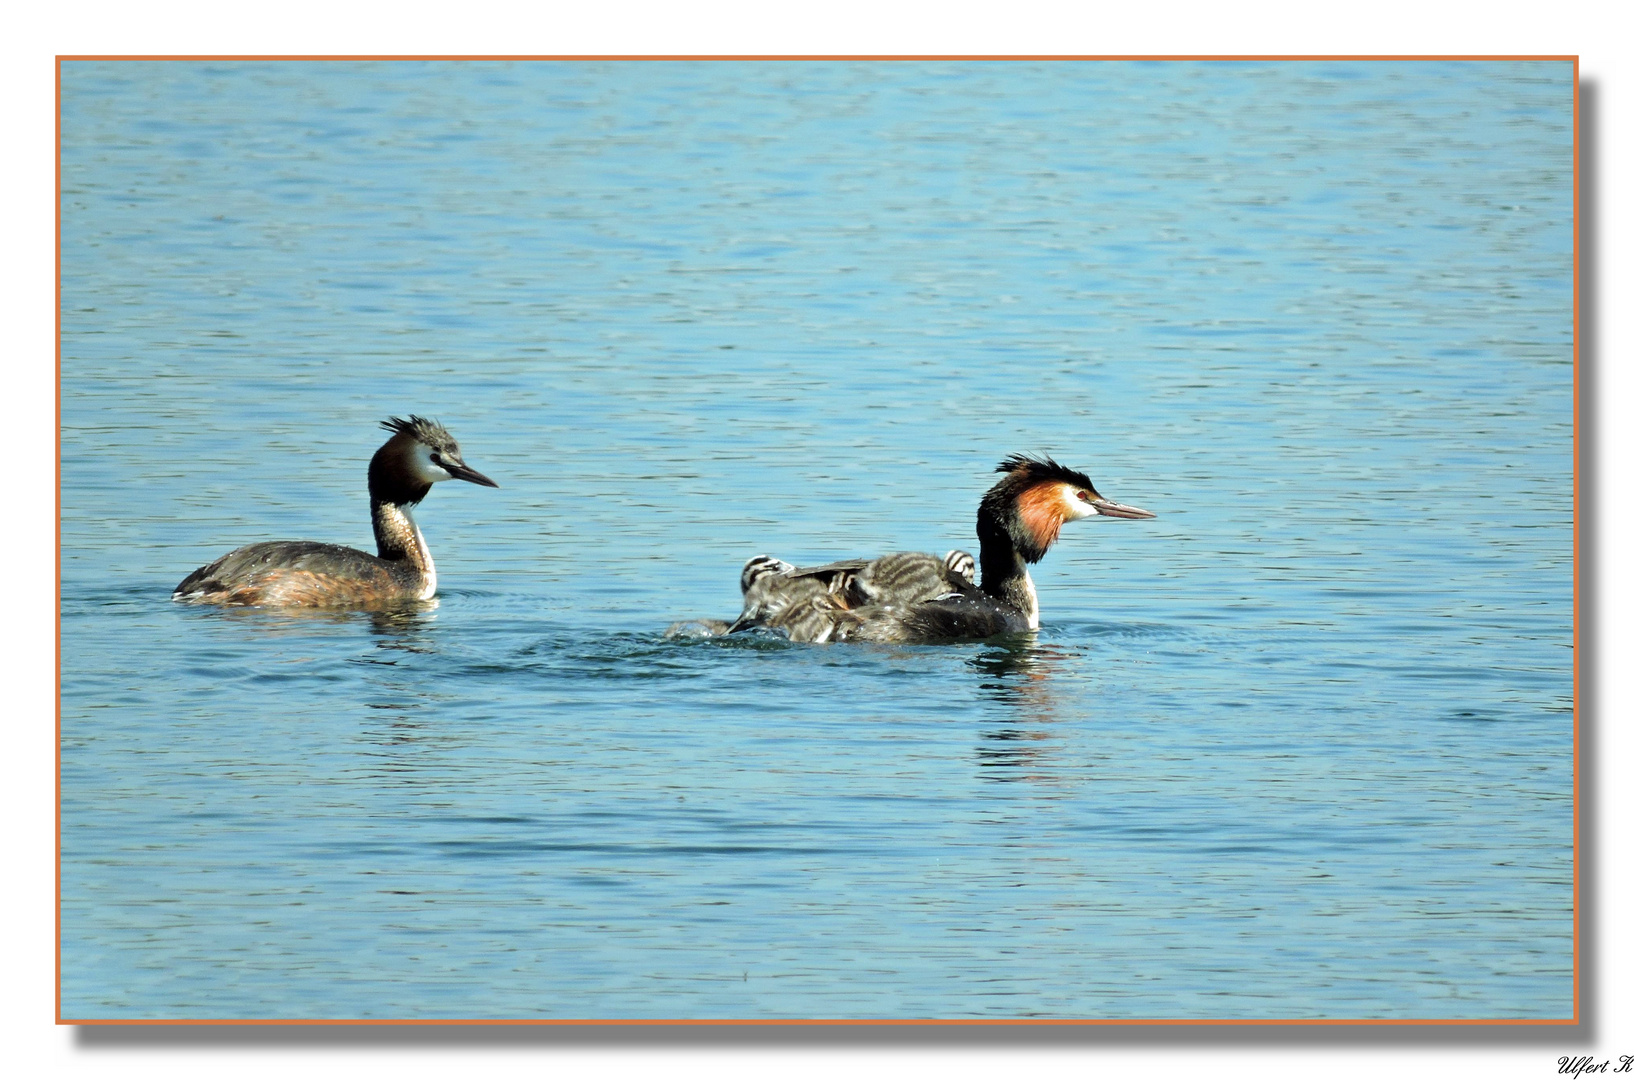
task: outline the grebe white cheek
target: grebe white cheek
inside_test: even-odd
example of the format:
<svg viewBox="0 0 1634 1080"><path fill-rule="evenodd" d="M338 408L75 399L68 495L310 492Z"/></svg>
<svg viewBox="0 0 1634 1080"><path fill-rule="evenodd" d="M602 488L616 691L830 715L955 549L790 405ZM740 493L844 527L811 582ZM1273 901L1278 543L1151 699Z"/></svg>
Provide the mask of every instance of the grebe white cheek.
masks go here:
<svg viewBox="0 0 1634 1080"><path fill-rule="evenodd" d="M438 461L433 461L433 450L423 443L416 443L411 449L409 456L409 468L412 474L423 483L430 484L454 478Z"/></svg>
<svg viewBox="0 0 1634 1080"><path fill-rule="evenodd" d="M1062 499L1066 515L1069 520L1076 520L1099 515L1088 492L1083 489L1063 486Z"/></svg>

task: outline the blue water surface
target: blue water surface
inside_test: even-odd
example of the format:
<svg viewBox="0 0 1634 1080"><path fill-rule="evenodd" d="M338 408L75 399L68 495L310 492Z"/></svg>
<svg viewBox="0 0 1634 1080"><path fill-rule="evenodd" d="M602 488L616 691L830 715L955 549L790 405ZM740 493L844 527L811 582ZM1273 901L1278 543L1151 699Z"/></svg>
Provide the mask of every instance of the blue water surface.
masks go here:
<svg viewBox="0 0 1634 1080"><path fill-rule="evenodd" d="M66 1018L1085 1017L1550 1018L1572 1015L1572 64L1567 62L906 62L65 62L62 66L62 486L61 995ZM665 640L671 620L736 614L739 565L761 551L802 563L895 550L975 549L974 508L1001 457L1046 450L1158 519L1074 523L1036 571L1044 626L1034 638L942 647L801 646L762 638ZM397 614L230 611L174 606L168 592L191 569L250 540L308 538L370 546L364 472L387 414L437 415L500 489L442 484L419 511L443 582L434 608Z"/></svg>

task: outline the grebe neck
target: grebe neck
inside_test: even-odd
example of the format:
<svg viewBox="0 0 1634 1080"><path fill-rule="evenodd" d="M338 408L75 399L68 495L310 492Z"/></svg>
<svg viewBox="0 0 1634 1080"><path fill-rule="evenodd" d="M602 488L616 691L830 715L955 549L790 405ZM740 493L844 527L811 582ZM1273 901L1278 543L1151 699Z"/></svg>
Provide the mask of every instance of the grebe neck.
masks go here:
<svg viewBox="0 0 1634 1080"><path fill-rule="evenodd" d="M436 571L432 557L423 535L414 520L408 505L373 498L371 502L371 515L379 556L384 561L406 564L418 572L425 584L419 599L427 599L436 592Z"/></svg>
<svg viewBox="0 0 1634 1080"><path fill-rule="evenodd" d="M1006 529L1001 526L995 515L985 503L978 512L977 530L980 543L981 589L989 595L1017 609L1026 617L1029 629L1037 629L1039 625L1039 612L1036 592L1025 561Z"/></svg>

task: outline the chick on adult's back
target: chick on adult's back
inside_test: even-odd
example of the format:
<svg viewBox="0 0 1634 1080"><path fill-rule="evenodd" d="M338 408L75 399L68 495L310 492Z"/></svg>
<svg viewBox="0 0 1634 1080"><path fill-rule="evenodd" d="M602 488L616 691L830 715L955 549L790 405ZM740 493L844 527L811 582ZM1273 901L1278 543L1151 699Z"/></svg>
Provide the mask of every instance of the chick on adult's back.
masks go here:
<svg viewBox="0 0 1634 1080"><path fill-rule="evenodd" d="M1090 517L1151 518L1155 514L1103 498L1085 474L1060 465L1051 459L1012 454L996 468L1005 476L982 497L977 516L981 580L975 585L974 559L956 550L941 558L922 553L896 553L871 560L852 559L802 569L765 555L750 560L743 572L744 611L726 633L762 627L801 642L856 641L923 643L976 639L1035 629L1040 625L1037 595L1026 567L1042 558L1066 522Z"/></svg>
<svg viewBox="0 0 1634 1080"><path fill-rule="evenodd" d="M437 590L437 573L428 547L410 512L439 480L459 479L494 488L498 484L465 464L457 443L441 423L413 415L407 420L392 417L380 425L394 434L372 457L367 475L377 555L338 545L307 541L258 542L235 550L188 575L172 593L177 602L245 606L366 607L431 598Z"/></svg>

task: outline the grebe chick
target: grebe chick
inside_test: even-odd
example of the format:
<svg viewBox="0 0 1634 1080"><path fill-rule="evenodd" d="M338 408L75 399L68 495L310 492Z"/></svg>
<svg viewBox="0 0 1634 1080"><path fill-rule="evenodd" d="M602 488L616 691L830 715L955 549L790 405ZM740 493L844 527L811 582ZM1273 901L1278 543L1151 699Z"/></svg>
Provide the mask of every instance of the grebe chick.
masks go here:
<svg viewBox="0 0 1634 1080"><path fill-rule="evenodd" d="M850 621L840 614L856 608L933 599L973 586L975 559L967 553L953 550L941 559L918 552L896 553L872 560L854 559L802 568L772 556L760 555L747 561L739 577L744 598L742 612L736 620L696 619L673 623L665 630L665 638L716 637L757 628L773 631L795 642L824 642Z"/></svg>
<svg viewBox="0 0 1634 1080"><path fill-rule="evenodd" d="M786 634L794 641L855 641L919 643L977 639L1039 628L1038 602L1027 566L1038 561L1057 538L1063 523L1088 517L1151 518L1156 514L1103 498L1086 475L1043 458L1011 454L995 470L1006 475L983 496L977 514L981 575L980 587L973 583L974 562L968 554L954 550L942 559L923 553L899 553L872 560L849 560L801 570L762 555L744 569L745 610L731 631L762 625ZM795 584L809 578L823 583L821 590Z"/></svg>
<svg viewBox="0 0 1634 1080"><path fill-rule="evenodd" d="M802 568L769 556L756 556L745 565L740 581L744 595L744 611L726 632L735 632L761 626L784 634L792 640L823 642L850 622L837 613L879 606L914 604L972 588L975 560L968 553L955 550L940 558L921 552L897 552L873 560L855 559Z"/></svg>
<svg viewBox="0 0 1634 1080"><path fill-rule="evenodd" d="M434 482L456 478L491 488L498 484L465 464L457 443L441 424L412 414L407 420L392 417L380 425L394 434L370 459L368 485L378 555L337 545L306 541L261 542L239 548L188 575L173 592L172 601L245 606L364 607L431 598L437 591L437 574L428 546L410 511L425 498Z"/></svg>

